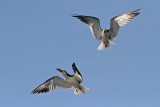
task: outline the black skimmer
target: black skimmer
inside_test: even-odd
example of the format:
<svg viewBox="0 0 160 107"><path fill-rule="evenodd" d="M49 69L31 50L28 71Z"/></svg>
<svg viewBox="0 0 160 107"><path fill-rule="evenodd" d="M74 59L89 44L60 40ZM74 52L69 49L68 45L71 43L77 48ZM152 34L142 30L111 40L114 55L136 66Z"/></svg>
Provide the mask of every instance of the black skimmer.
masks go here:
<svg viewBox="0 0 160 107"><path fill-rule="evenodd" d="M133 18L140 14L139 10L141 9L138 9L127 13L126 13L118 15L112 18L111 17L110 24L110 29L106 30L108 29L101 29L100 24L100 20L97 18L92 16L88 16L82 15L73 14L72 17L75 17L79 19L83 22L88 25L92 33L93 37L97 40L102 40L102 41L98 48L97 48L99 51L104 50L104 49L109 47L113 44L115 43L112 42L117 35L120 27L125 25L129 22L133 20Z"/></svg>
<svg viewBox="0 0 160 107"><path fill-rule="evenodd" d="M62 78L58 76L54 76L46 81L40 85L30 93L34 94L45 93L56 89L57 88L61 87L62 88L72 88L73 86L74 90L74 94L77 95L84 93L87 93L85 92L89 91L89 89L80 85L82 83L83 79L83 78L76 66L74 62L72 65L72 69L74 70L74 74L72 75L68 74L66 71L59 68L56 69L66 78L64 79L62 79Z"/></svg>

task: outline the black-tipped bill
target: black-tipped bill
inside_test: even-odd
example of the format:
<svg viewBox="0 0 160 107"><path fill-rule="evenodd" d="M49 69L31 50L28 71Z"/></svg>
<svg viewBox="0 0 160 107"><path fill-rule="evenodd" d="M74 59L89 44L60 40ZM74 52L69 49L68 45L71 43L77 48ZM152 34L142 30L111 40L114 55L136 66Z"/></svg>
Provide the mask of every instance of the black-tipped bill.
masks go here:
<svg viewBox="0 0 160 107"><path fill-rule="evenodd" d="M59 68L55 69L62 73L64 70L63 70Z"/></svg>

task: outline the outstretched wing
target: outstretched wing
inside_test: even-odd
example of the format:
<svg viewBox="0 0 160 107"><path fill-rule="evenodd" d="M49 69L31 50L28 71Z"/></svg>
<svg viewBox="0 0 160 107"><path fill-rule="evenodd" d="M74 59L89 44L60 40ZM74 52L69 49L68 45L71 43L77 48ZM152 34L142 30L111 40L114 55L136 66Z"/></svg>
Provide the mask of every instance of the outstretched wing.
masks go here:
<svg viewBox="0 0 160 107"><path fill-rule="evenodd" d="M55 76L51 78L46 81L40 85L30 93L35 94L50 92L48 91L54 90L59 87L64 88L71 88L72 86L72 85L63 79L57 76Z"/></svg>
<svg viewBox="0 0 160 107"><path fill-rule="evenodd" d="M79 83L83 82L83 78L81 74L77 68L75 63L72 64L72 68L74 71L74 76L73 76Z"/></svg>
<svg viewBox="0 0 160 107"><path fill-rule="evenodd" d="M114 17L110 20L110 25L109 34L111 39L114 39L116 36L118 32L120 27L125 25L129 22L133 20L133 18L140 14L139 10L141 9L137 9L137 10L124 14L119 15Z"/></svg>
<svg viewBox="0 0 160 107"><path fill-rule="evenodd" d="M83 22L88 25L91 31L94 38L98 40L100 40L102 38L101 34L102 30L100 26L100 20L98 18L91 16L77 15L72 15L72 17L75 17L79 19Z"/></svg>

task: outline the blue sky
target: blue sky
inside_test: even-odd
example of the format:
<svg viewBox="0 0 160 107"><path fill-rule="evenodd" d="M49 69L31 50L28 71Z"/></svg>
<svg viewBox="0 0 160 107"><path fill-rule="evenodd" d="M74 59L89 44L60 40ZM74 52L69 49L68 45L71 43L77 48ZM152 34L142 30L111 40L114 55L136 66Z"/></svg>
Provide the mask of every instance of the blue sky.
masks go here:
<svg viewBox="0 0 160 107"><path fill-rule="evenodd" d="M160 56L160 49L159 23L160 13L159 15L160 6L159 8L160 1L156 0L152 1L126 0L121 1L105 0L83 0L79 1L71 0L45 0L1 0L0 3L0 78L0 107L37 107L46 107L55 106L64 107L68 106L73 107L98 107L160 107L160 93ZM141 8L141 14L130 23L121 29L115 41L116 45L104 51L100 52L96 50L100 42L93 39L90 31L87 26L78 20L70 16L73 13L96 16L100 19L102 28L109 28L109 20L116 15L134 10L140 8ZM83 95L77 96L73 95L73 90L56 90L46 94L33 95L29 93L40 84L54 75L63 76L56 71L58 67L67 70L71 75L73 72L70 65L74 62L76 63L84 79L83 85L91 89L89 92Z"/></svg>

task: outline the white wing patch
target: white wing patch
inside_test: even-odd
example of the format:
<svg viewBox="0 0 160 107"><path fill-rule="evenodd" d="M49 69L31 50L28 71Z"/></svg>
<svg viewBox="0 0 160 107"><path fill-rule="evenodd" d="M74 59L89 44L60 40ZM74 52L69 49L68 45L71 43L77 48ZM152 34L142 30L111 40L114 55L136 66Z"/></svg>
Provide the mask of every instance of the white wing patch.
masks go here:
<svg viewBox="0 0 160 107"><path fill-rule="evenodd" d="M120 26L124 26L125 25L132 20L133 20L131 16L127 14L122 14L122 15L116 18L115 19L115 20L118 24Z"/></svg>

